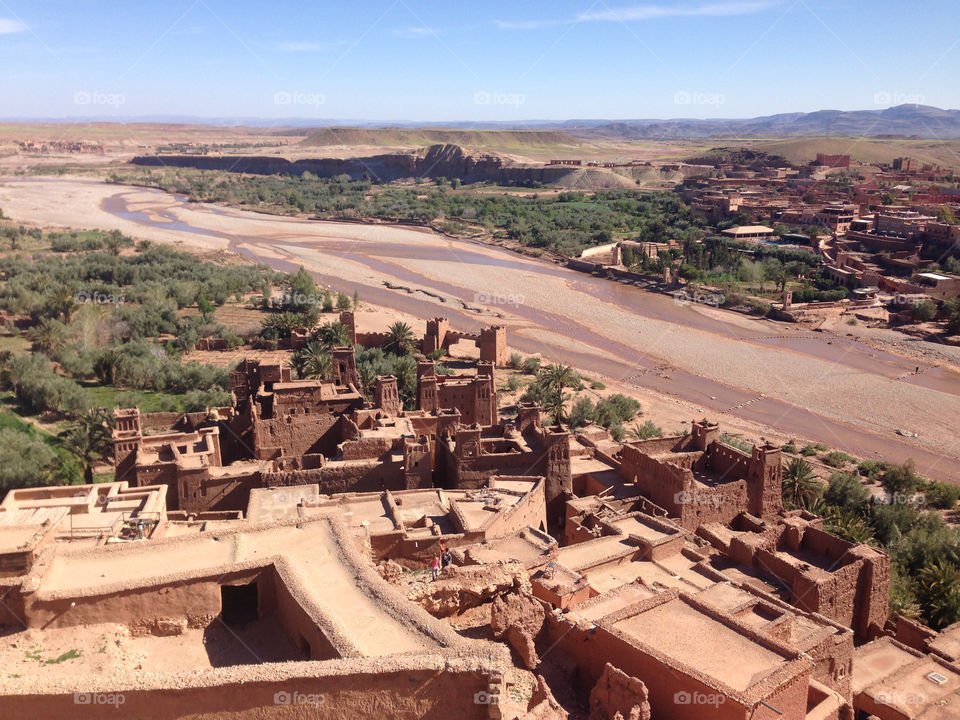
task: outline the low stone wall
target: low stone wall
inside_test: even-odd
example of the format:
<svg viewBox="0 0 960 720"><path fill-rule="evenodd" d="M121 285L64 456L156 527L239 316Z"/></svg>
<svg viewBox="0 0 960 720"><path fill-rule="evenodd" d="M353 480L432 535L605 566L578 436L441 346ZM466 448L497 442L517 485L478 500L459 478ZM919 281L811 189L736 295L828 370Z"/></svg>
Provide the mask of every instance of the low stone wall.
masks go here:
<svg viewBox="0 0 960 720"><path fill-rule="evenodd" d="M336 660L222 668L163 676L143 676L119 682L112 678L68 679L46 692L34 692L0 697L0 711L3 717L78 720L116 719L120 717L159 720L192 717L219 720L247 717L268 720L306 720L319 717L337 719L417 717L426 720L444 720L451 718L485 720L496 705L482 701L491 691L491 674L482 668L481 659L448 653L407 658Z"/></svg>

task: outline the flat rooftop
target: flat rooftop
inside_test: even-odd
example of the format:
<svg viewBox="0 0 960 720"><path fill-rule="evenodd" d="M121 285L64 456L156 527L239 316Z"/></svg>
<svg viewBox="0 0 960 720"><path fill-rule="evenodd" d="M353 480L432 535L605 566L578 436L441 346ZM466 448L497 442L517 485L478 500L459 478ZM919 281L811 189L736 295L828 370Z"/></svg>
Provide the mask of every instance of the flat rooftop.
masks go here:
<svg viewBox="0 0 960 720"><path fill-rule="evenodd" d="M234 566L255 567L273 564L282 558L297 584L306 594L306 600L344 632L359 654L372 657L437 648L439 643L390 614L356 582L356 570L345 558L326 517L307 523L209 536L182 536L171 541L145 542L116 548L56 553L47 570L38 580L38 597L75 597L108 594L126 589L162 586L171 582L171 572L182 578L220 577Z"/></svg>
<svg viewBox="0 0 960 720"><path fill-rule="evenodd" d="M735 690L744 691L787 664L792 658L758 643L738 629L712 617L682 598L678 597L613 623L613 627L629 637Z"/></svg>

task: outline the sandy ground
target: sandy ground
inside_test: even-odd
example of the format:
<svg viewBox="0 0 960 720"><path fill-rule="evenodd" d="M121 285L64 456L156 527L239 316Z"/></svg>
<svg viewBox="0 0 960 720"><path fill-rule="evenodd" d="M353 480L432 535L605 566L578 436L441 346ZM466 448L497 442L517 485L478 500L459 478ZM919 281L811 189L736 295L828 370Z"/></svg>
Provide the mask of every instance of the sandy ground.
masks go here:
<svg viewBox="0 0 960 720"><path fill-rule="evenodd" d="M262 618L243 627L228 627L218 619L206 629L186 629L183 634L165 637L149 635L132 636L127 628L116 624L90 625L66 628L52 628L42 631L30 630L0 638L0 666L6 678L28 677L34 680L42 680L46 677L60 679L65 676L110 675L118 672L139 671L146 673L175 672L190 668L205 668L303 659L299 649L273 618Z"/></svg>
<svg viewBox="0 0 960 720"><path fill-rule="evenodd" d="M754 319L595 278L499 249L410 228L278 218L235 209L192 203L159 191L117 186L93 181L31 179L0 182L0 209L18 221L78 228L117 228L132 236L181 245L184 249L236 251L286 270L303 264L322 281L350 294L356 289L367 306L379 306L388 318L411 319L448 316L453 327L469 332L490 324L506 325L510 345L520 351L570 363L611 387L621 385L639 394L650 415L666 428L703 415L720 420L726 428L758 436L815 440L856 455L901 461L914 456L920 470L940 479L960 479L960 440L950 430L960 409L957 349L890 336L887 349L873 341L866 328L838 325L823 332ZM917 439L898 436L899 428L919 434Z"/></svg>

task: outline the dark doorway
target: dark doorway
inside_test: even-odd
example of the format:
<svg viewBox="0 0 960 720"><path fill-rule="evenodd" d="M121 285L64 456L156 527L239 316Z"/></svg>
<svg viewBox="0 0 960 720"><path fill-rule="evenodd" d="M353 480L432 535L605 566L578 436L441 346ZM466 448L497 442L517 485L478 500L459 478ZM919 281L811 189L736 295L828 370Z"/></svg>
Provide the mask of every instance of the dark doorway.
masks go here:
<svg viewBox="0 0 960 720"><path fill-rule="evenodd" d="M221 586L221 603L222 607L221 616L224 623L233 626L243 626L258 619L258 594L257 583L248 583L250 584L232 586L228 585Z"/></svg>

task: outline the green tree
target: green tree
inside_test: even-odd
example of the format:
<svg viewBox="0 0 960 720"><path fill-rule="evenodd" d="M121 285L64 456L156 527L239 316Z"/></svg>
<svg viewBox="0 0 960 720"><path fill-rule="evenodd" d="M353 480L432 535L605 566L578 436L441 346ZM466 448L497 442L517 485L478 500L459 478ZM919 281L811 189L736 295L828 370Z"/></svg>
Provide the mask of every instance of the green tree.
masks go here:
<svg viewBox="0 0 960 720"><path fill-rule="evenodd" d="M49 446L40 439L28 433L11 428L2 428L0 432L0 499L9 490L24 487L34 487L50 484L57 468L57 455Z"/></svg>
<svg viewBox="0 0 960 720"><path fill-rule="evenodd" d="M549 390L546 395L544 402L544 409L552 418L553 424L560 424L565 418L565 404L571 399L571 395L565 392L562 390Z"/></svg>
<svg viewBox="0 0 960 720"><path fill-rule="evenodd" d="M930 322L937 316L937 307L935 303L929 300L925 300L914 306L913 313L914 318L921 322Z"/></svg>
<svg viewBox="0 0 960 720"><path fill-rule="evenodd" d="M119 256L122 249L126 247L133 247L133 240L125 236L118 230L111 230L103 237L104 246L114 257Z"/></svg>
<svg viewBox="0 0 960 720"><path fill-rule="evenodd" d="M587 424L595 419L595 409L593 404L588 397L579 397L570 410L568 422L570 428L573 429ZM512 379L517 376L511 376Z"/></svg>
<svg viewBox="0 0 960 720"><path fill-rule="evenodd" d="M627 433L630 438L636 440L643 440L663 436L663 432L662 428L654 424L651 420L647 420L642 426L633 426Z"/></svg>
<svg viewBox="0 0 960 720"><path fill-rule="evenodd" d="M858 477L850 473L838 473L831 474L828 485L824 493L825 502L840 509L864 516L869 508L870 493L861 483Z"/></svg>
<svg viewBox="0 0 960 720"><path fill-rule="evenodd" d="M881 477L881 484L889 496L913 493L919 488L923 481L921 477L916 473L914 461L911 459L902 465L895 465L888 468Z"/></svg>
<svg viewBox="0 0 960 720"><path fill-rule="evenodd" d="M205 298L200 297L197 301L198 308L204 321L210 321L215 311L215 305Z"/></svg>
<svg viewBox="0 0 960 720"><path fill-rule="evenodd" d="M960 570L952 563L941 560L920 569L918 577L918 596L923 613L932 628L938 630L960 620Z"/></svg>
<svg viewBox="0 0 960 720"><path fill-rule="evenodd" d="M53 355L67 344L68 338L67 327L59 320L48 318L43 318L40 323L29 331L29 336L34 350L47 355Z"/></svg>
<svg viewBox="0 0 960 720"><path fill-rule="evenodd" d="M810 464L801 458L792 458L783 473L782 482L782 492L784 503L793 508L801 507L805 499L811 499L821 493L821 484L817 479Z"/></svg>
<svg viewBox="0 0 960 720"><path fill-rule="evenodd" d="M562 393L563 389L577 387L580 385L580 379L578 374L572 367L559 364L550 364L541 369L538 381L549 391L556 393Z"/></svg>
<svg viewBox="0 0 960 720"><path fill-rule="evenodd" d="M293 354L292 363L299 377L307 379L331 380L333 372L333 366L332 357L327 346L315 341L311 341Z"/></svg>
<svg viewBox="0 0 960 720"><path fill-rule="evenodd" d="M331 348L351 345L351 339L349 329L346 325L338 321L329 323L325 323L315 330L313 334L316 340Z"/></svg>
<svg viewBox="0 0 960 720"><path fill-rule="evenodd" d="M83 469L84 482L88 484L93 482L93 467L107 458L112 450L112 417L104 407L95 407L79 416L62 431L59 436L65 448L75 456Z"/></svg>
<svg viewBox="0 0 960 720"><path fill-rule="evenodd" d="M384 349L389 352L395 355L401 356L409 354L413 348L414 344L414 338L412 329L406 322L398 321L392 324L388 329L386 341L384 343Z"/></svg>
<svg viewBox="0 0 960 720"><path fill-rule="evenodd" d="M295 274L290 277L289 282L290 295L289 302L290 310L294 312L303 312L316 309L317 292L315 283L313 278L302 265Z"/></svg>

